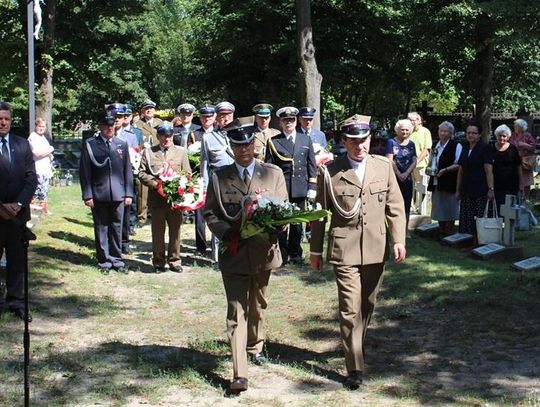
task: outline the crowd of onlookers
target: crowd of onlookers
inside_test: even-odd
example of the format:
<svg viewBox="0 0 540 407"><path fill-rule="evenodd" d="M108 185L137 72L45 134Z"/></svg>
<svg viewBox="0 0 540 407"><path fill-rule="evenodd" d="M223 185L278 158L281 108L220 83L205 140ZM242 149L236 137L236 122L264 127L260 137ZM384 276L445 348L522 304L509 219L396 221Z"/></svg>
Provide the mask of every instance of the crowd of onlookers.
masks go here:
<svg viewBox="0 0 540 407"><path fill-rule="evenodd" d="M431 191L431 218L439 222L440 230L444 236L455 232L455 220L459 221L458 232L476 235L475 218L483 215L488 201L493 200L499 212L507 194L518 196L523 201L529 201L531 188L534 183L534 155L536 147L536 140L528 131L528 126L526 120L518 119L514 121L513 130L505 124L499 126L494 130L495 142L483 142L481 124L473 118L466 127L464 142L454 140L455 126L447 120L438 125L438 140L432 143L431 134L422 124L420 116L413 112L406 119L398 120L395 126L395 137L381 143L375 143L372 153L385 155L392 161L404 200L407 218L412 210L418 211L426 191L419 187L422 177L426 177L427 191Z"/></svg>

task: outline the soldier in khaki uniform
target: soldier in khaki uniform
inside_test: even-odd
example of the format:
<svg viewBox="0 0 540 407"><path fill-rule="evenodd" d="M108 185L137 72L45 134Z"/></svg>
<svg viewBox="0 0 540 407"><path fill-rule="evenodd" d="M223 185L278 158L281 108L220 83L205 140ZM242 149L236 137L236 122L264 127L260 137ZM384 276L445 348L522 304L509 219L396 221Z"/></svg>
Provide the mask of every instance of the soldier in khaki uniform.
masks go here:
<svg viewBox="0 0 540 407"><path fill-rule="evenodd" d="M327 261L333 265L338 289L340 324L341 335L348 375L344 383L345 387L352 389L358 388L362 382L364 366L363 341L375 304L377 293L381 283L384 264L387 254L387 232L393 243L393 253L396 263L405 260L405 219L404 202L391 163L384 157L369 154L370 138L369 117L356 115L345 121L341 128L343 143L348 152L326 167L319 168L316 201L332 212L328 243ZM311 253L310 260L313 270L322 270L322 255L326 221L312 222Z"/></svg>
<svg viewBox="0 0 540 407"><path fill-rule="evenodd" d="M191 172L186 149L173 145L173 126L169 124L161 124L157 129L159 144L144 150L140 168L139 177L142 183L149 188L148 205L152 211L152 218L151 223L152 231L153 265L156 273L164 271L167 262L171 271L176 272L182 272L180 253L180 230L183 216L182 211L172 209L167 200L156 191L160 188L161 181L159 177L168 162L178 174L182 171ZM169 234L167 257L165 255L165 242L164 238L166 225L168 226Z"/></svg>
<svg viewBox="0 0 540 407"><path fill-rule="evenodd" d="M154 117L155 113L156 103L149 99L147 99L140 105L140 114L141 118L137 121L136 126L138 128L142 131L144 140L143 143L142 148L148 148L159 144L155 128L164 122L160 119ZM147 217L148 187L139 182L137 193L137 227L142 227L147 222Z"/></svg>
<svg viewBox="0 0 540 407"><path fill-rule="evenodd" d="M233 364L233 380L230 387L233 392L248 390L247 367L248 352L256 364L262 364L266 362L263 352L264 335L263 327L265 310L267 306L266 292L271 270L280 266L282 260L276 235L270 237L270 242L262 242L256 238L239 240L243 202L245 196L258 194L286 201L288 196L282 171L277 166L260 162L254 158L254 128L251 117L236 120L224 129L229 137L235 158L235 162L215 170L209 182L205 216L208 227L221 241L220 246L226 247L225 253L219 255L219 267L221 271L227 299L227 331L232 350ZM238 243L236 254L233 249L234 241Z"/></svg>
<svg viewBox="0 0 540 407"><path fill-rule="evenodd" d="M273 108L270 104L261 103L254 106L252 110L255 115L256 130L254 134L255 141L255 158L264 161L266 153L267 143L269 139L278 134L280 134L279 130L269 127L271 115Z"/></svg>

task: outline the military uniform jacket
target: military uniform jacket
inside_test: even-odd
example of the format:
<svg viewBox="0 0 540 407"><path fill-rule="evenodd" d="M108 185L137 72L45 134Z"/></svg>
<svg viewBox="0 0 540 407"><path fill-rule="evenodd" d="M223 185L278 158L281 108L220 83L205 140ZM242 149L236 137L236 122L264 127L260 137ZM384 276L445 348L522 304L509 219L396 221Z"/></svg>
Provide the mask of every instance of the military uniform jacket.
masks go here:
<svg viewBox="0 0 540 407"><path fill-rule="evenodd" d="M137 127L142 130L145 144L149 144L151 146L158 145L159 143L157 136L157 132L155 128L164 122L158 118L153 118L152 124L148 123L144 119L140 119L136 124L136 128Z"/></svg>
<svg viewBox="0 0 540 407"><path fill-rule="evenodd" d="M317 202L332 212L328 243L327 259L329 263L337 265L362 265L382 263L387 256L387 229L393 242L405 244L406 222L403 199L390 161L385 157L370 155L366 157L365 175L363 182L359 180L345 155L328 165L327 169L331 179L331 185L336 201L343 210L350 211L358 200L361 200L359 214L350 219L343 218L336 209L332 201L328 187L324 185L323 167L319 171L317 182ZM312 253L322 253L326 221L317 221L312 223L312 231L310 249Z"/></svg>
<svg viewBox="0 0 540 407"><path fill-rule="evenodd" d="M259 129L254 133L255 153L255 158L264 161L265 159L268 139L269 139L280 133L280 131L276 129L270 128L265 129L267 130L261 131Z"/></svg>
<svg viewBox="0 0 540 407"><path fill-rule="evenodd" d="M268 140L266 155L266 162L274 164L278 166L282 169L286 182L289 198L306 198L308 189L315 190L317 170L315 156L311 139L307 135L296 132L294 145L288 141L284 133L281 133Z"/></svg>
<svg viewBox="0 0 540 407"><path fill-rule="evenodd" d="M139 178L143 184L149 187L148 198L148 206L152 208L168 206L167 200L156 192L155 188L158 184L160 173L165 167L167 161L176 172L191 172L190 166L187 153L184 148L174 145L169 148L165 156L161 150L160 146L157 145L143 151L139 174Z"/></svg>
<svg viewBox="0 0 540 407"><path fill-rule="evenodd" d="M272 197L285 201L287 200L287 193L282 172L277 166L256 161L252 179L248 188L240 177L235 163L216 170L208 188L207 200L204 211L204 215L209 229L221 240L228 229L239 231L241 224L241 217L236 222L226 218L218 199L221 200L223 208L230 217L234 217L241 209L241 202L245 195L253 195L257 193L263 196ZM238 252L233 257L227 247L227 252L219 255L219 267L223 273L252 274L281 266L282 259L277 240L277 236L270 235L270 243L262 242L256 238L252 238L239 241ZM218 183L219 189L214 184L214 179Z"/></svg>
<svg viewBox="0 0 540 407"><path fill-rule="evenodd" d="M311 129L309 136L311 139L313 144L319 144L322 148L326 148L327 142L325 133L320 130L315 129ZM301 133L307 134L303 129L299 129L298 132Z"/></svg>
<svg viewBox="0 0 540 407"><path fill-rule="evenodd" d="M102 137L98 135L87 140L84 146L80 163L80 181L82 190L83 200L91 199L102 202L123 201L125 197L134 197L133 184L133 176L128 147L127 143L115 136L111 139L110 150Z"/></svg>
<svg viewBox="0 0 540 407"><path fill-rule="evenodd" d="M218 130L214 131L203 134L201 145L201 175L203 176L205 187L207 187L210 179L211 172L216 169L234 163L234 155L230 146L227 136Z"/></svg>
<svg viewBox="0 0 540 407"><path fill-rule="evenodd" d="M196 136L201 128L201 126L192 123L188 130L183 126L175 126L173 129L173 140L174 144L179 146L186 147L192 144L196 141Z"/></svg>

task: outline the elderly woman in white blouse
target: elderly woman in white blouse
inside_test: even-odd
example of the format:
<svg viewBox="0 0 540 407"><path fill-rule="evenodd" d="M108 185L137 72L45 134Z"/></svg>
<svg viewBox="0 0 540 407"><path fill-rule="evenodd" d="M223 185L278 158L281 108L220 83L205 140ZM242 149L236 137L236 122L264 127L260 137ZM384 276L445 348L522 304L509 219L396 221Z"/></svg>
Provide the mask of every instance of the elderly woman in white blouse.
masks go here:
<svg viewBox="0 0 540 407"><path fill-rule="evenodd" d="M46 124L42 118L37 118L35 124L35 131L31 133L28 139L33 153L38 181L38 185L35 193L35 197L40 203L44 214L49 214L48 205L48 193L53 172L52 164L54 148L49 143L49 142L45 136Z"/></svg>
<svg viewBox="0 0 540 407"><path fill-rule="evenodd" d="M454 233L454 224L455 220L459 219L459 202L455 197L457 173L459 167L457 163L462 151L462 146L453 140L454 130L453 124L447 121L443 121L438 127L438 134L439 140L432 150L428 167L425 173L430 176L428 190L432 192L432 208L431 217L439 222L440 230L441 234L446 235Z"/></svg>

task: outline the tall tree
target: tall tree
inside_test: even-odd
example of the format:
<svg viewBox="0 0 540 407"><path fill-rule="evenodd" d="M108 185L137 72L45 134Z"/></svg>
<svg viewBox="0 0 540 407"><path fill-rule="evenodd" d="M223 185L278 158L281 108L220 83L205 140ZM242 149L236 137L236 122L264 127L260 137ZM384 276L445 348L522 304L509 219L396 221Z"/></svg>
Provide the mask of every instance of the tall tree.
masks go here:
<svg viewBox="0 0 540 407"><path fill-rule="evenodd" d="M318 71L315 55L315 48L313 40L313 32L311 20L311 0L296 0L297 52L299 67L299 89L301 96L302 105L313 107L317 110L313 124L314 128L320 128L321 121L320 116L322 75Z"/></svg>
<svg viewBox="0 0 540 407"><path fill-rule="evenodd" d="M46 121L47 127L52 134L52 110L54 94L53 87L54 60L53 55L54 51L55 39L56 13L56 0L47 0L43 17L44 23L43 43L38 53L37 66L37 81L39 85L39 90L36 108L36 117L41 117Z"/></svg>

